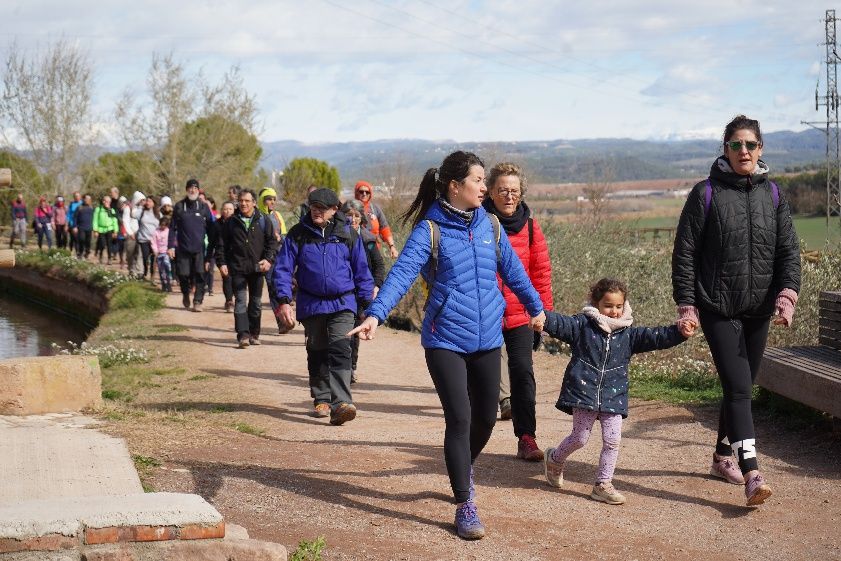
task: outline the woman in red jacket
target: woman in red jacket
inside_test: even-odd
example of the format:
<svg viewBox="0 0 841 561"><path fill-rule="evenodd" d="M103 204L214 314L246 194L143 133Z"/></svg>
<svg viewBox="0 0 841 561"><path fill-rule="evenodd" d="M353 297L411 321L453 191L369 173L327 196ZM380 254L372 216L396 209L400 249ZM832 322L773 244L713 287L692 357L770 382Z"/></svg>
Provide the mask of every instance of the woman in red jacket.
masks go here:
<svg viewBox="0 0 841 561"><path fill-rule="evenodd" d="M497 216L533 285L541 297L545 310L552 310L551 267L546 241L540 228L523 199L526 188L526 179L518 165L510 163L499 163L491 169L487 179L488 195L482 205L487 211ZM543 454L535 440L536 435L535 402L536 388L533 368L532 355L537 335L529 326L529 314L514 293L497 276L507 305L503 319L503 336L508 357L511 409L514 431L518 441L517 457L529 461L543 461Z"/></svg>

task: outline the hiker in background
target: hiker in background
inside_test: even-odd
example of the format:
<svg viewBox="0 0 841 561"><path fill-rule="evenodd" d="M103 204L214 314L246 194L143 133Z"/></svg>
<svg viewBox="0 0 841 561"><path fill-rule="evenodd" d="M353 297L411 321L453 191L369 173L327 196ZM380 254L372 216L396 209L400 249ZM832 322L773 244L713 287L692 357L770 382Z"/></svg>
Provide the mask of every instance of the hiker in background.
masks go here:
<svg viewBox="0 0 841 561"><path fill-rule="evenodd" d="M304 324L310 389L316 417L330 417L330 425L341 425L354 419L357 413L351 394L351 344L347 334L353 328L356 311L371 301L374 285L367 263L362 241L338 209L340 202L335 192L326 187L311 191L308 197L310 213L290 229L275 262L274 273L275 292L280 303L275 313L289 329L295 325L295 315ZM291 308L293 277L298 283L296 312Z"/></svg>
<svg viewBox="0 0 841 561"><path fill-rule="evenodd" d="M239 348L245 348L251 345L260 345L262 296L265 274L274 262L277 245L271 220L256 208L256 195L252 189L242 189L239 194L239 208L218 229L215 246L215 255L222 277L231 276L234 293L234 323Z"/></svg>
<svg viewBox="0 0 841 561"><path fill-rule="evenodd" d="M310 185L307 189L306 193L307 197L299 206L297 214L297 217L299 221L303 219L303 217L309 215L309 204L308 200L309 194L319 187L316 185Z"/></svg>
<svg viewBox="0 0 841 561"><path fill-rule="evenodd" d="M80 191L74 191L72 195L73 199L68 206L67 219L69 241L68 248L72 254L76 248L76 236L75 232L76 225L75 221L76 217L76 212L82 204L82 197Z"/></svg>
<svg viewBox="0 0 841 561"><path fill-rule="evenodd" d="M160 215L169 217L171 220L173 212L173 203L171 197L167 195L163 195L160 200Z"/></svg>
<svg viewBox="0 0 841 561"><path fill-rule="evenodd" d="M171 261L167 252L170 218L167 216L162 216L159 221L157 229L154 231L151 242L151 248L157 264L162 291L172 293L172 288Z"/></svg>
<svg viewBox="0 0 841 561"><path fill-rule="evenodd" d="M271 188L264 188L259 192L258 199L258 208L260 212L268 216L272 223L276 240L279 246L283 238L287 233L285 222L280 212L276 210L277 195L275 190ZM273 266L266 274L266 278L267 290L271 307L273 310L277 308L279 304L274 291L273 272ZM288 330L284 323L280 318L276 318L279 334L285 334Z"/></svg>
<svg viewBox="0 0 841 561"><path fill-rule="evenodd" d="M580 313L569 317L548 311L545 328L546 333L569 344L572 355L567 364L556 408L573 416L573 431L558 446L547 448L544 463L544 474L552 487L562 487L565 460L573 453L587 444L596 419L600 422L603 443L598 470L590 496L595 500L612 505L622 504L627 500L612 484L621 438L622 422L628 415L628 386L629 364L633 354L674 347L694 335L696 324L689 320L680 320L676 325L652 328L632 326L633 320L631 307L627 298L628 290L624 283L615 279L603 278L590 287L589 302ZM591 365L602 365L600 369Z"/></svg>
<svg viewBox="0 0 841 561"><path fill-rule="evenodd" d="M107 255L107 263L110 265L112 257L112 248L111 243L112 237L116 237L118 227L116 211L111 206L112 201L110 195L104 195L100 200L99 204L94 211L93 220L93 230L97 238L95 250L95 256L99 259L99 264L104 264Z"/></svg>
<svg viewBox="0 0 841 561"><path fill-rule="evenodd" d="M505 411L505 400L508 400L514 433L518 441L516 457L528 461L542 461L543 454L536 442L536 387L532 355L533 349L540 343L540 335L529 328L529 313L502 279L497 275L506 305L502 326L507 359L503 366L499 399L501 412ZM544 310L551 311L553 307L551 280L551 265L546 241L537 221L531 217L530 209L524 200L527 184L521 169L514 163L499 163L492 168L487 180L488 194L483 203L485 210L498 218L512 246L534 287L540 295ZM502 395L510 387L510 395Z"/></svg>
<svg viewBox="0 0 841 561"><path fill-rule="evenodd" d="M208 228L207 242L205 250L205 273L204 273L206 292L206 296L214 296L213 289L214 285L216 264L215 251L211 251L210 246L210 242L211 232L213 228ZM216 208L214 197L207 197L206 201L212 216L214 217L213 224L217 222L220 216Z"/></svg>
<svg viewBox="0 0 841 561"><path fill-rule="evenodd" d="M701 324L724 392L710 473L733 484L744 484L747 506L760 505L771 495L771 488L758 470L755 433L751 407L752 387L763 356L772 315L774 325L790 326L800 289L801 271L799 244L787 198L769 178L769 166L761 160L763 145L759 122L740 114L725 126L723 138L724 153L713 162L708 179L695 185L688 197L681 214L675 238L672 260L673 295L680 317Z"/></svg>
<svg viewBox="0 0 841 561"><path fill-rule="evenodd" d="M43 241L46 240L48 250L52 249L53 239L53 224L54 212L52 206L48 204L45 196L39 197L39 203L35 211L34 226L37 236L39 250L43 249Z"/></svg>
<svg viewBox="0 0 841 561"><path fill-rule="evenodd" d="M208 255L215 255L219 233L222 227L233 215L236 208L231 201L225 201L222 205L219 220L216 221L208 231L208 246L207 251ZM232 275L222 276L222 287L225 300L224 307L224 312L231 313L234 311L234 292L232 282ZM271 294L271 288L269 290Z"/></svg>
<svg viewBox="0 0 841 561"><path fill-rule="evenodd" d="M385 275L385 267L382 255L377 247L376 240L373 234L364 227L365 222L364 207L361 202L355 199L351 199L343 204L342 211L350 222L351 226L362 239L365 248L368 267L371 272L375 284L373 295L374 299L383 283ZM351 340L352 351L351 372L351 383L357 383L357 370L359 350L359 338L354 336ZM360 316L362 310L359 310L355 316L354 328L362 322Z"/></svg>
<svg viewBox="0 0 841 561"><path fill-rule="evenodd" d="M125 204L122 210L122 216L121 220L125 233L125 242L126 264L129 278L141 278L143 269L141 262L141 253L137 238L139 230L139 218L144 206L146 197L141 191L135 191L132 196L131 203Z"/></svg>
<svg viewBox="0 0 841 561"><path fill-rule="evenodd" d="M545 321L543 305L495 216L487 214L481 204L487 189L484 182L484 163L473 153L458 151L446 156L440 169L430 168L424 176L415 199L401 218L412 223L413 229L403 251L391 269L377 297L365 312L366 319L348 334L371 340L377 329L422 272L429 288L421 332L421 343L425 350L427 365L443 408L445 421L444 454L449 477L456 504L455 524L458 535L465 539L480 539L486 534L478 515L473 478L473 464L491 436L496 419L501 365L502 321L505 303L497 284L497 272L525 305L531 318L530 327L540 329Z"/></svg>
<svg viewBox="0 0 841 561"><path fill-rule="evenodd" d="M13 248L15 237L20 238L21 246L23 250L26 246L28 215L27 208L22 193L18 193L16 198L12 203L11 207L12 225L9 247Z"/></svg>
<svg viewBox="0 0 841 561"><path fill-rule="evenodd" d="M85 194L80 204L77 208L74 214L75 220L75 225L73 230L76 241L76 250L77 258L87 260L90 254L92 233L93 229L93 218L94 210L92 206L92 198L90 194Z"/></svg>
<svg viewBox="0 0 841 561"><path fill-rule="evenodd" d="M213 219L209 207L198 200L199 182L194 178L187 181L185 186L186 196L174 206L168 245L168 254L174 262L182 294L182 304L186 309L191 307L190 294L192 285L196 286L192 304L193 312L201 312L203 308L205 267L204 263L205 239Z"/></svg>
<svg viewBox="0 0 841 561"><path fill-rule="evenodd" d="M57 249L65 249L67 246L68 223L67 212L67 207L65 206L64 197L60 196L57 196L54 203L53 228L55 232Z"/></svg>
<svg viewBox="0 0 841 561"><path fill-rule="evenodd" d="M118 218L118 230L117 235L114 241L114 245L115 249L114 253L119 259L119 265L121 269L125 268L125 244L126 234L122 219L123 211L127 203L127 199L123 196L120 196L114 205Z"/></svg>
<svg viewBox="0 0 841 561"><path fill-rule="evenodd" d="M152 245L153 237L159 226L159 218L156 211L154 199L151 196L146 198L141 207L138 219L137 246L139 246L142 263L142 277L145 279L148 273L150 281L154 281L154 273L156 257L152 250Z"/></svg>
<svg viewBox="0 0 841 561"><path fill-rule="evenodd" d="M239 194L243 188L239 185L235 184L228 187L227 194L228 194L228 198L227 202L230 202L234 207L234 209L238 208L238 204Z"/></svg>
<svg viewBox="0 0 841 561"><path fill-rule="evenodd" d="M368 182L360 179L355 186L355 198L363 204L365 209L366 227L376 238L379 237L387 244L391 258L396 259L398 254L390 227L385 215L380 207L372 202L373 198L373 186ZM379 249L379 240L376 245Z"/></svg>

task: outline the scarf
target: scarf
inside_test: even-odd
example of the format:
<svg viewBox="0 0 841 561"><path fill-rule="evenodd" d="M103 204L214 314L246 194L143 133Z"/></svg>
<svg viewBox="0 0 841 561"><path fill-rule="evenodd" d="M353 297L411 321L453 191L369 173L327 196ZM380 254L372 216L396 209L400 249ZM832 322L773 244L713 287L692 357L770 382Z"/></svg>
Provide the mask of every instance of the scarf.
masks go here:
<svg viewBox="0 0 841 561"><path fill-rule="evenodd" d="M530 217L530 210L525 202L520 202L517 207L513 215L507 217L502 215L495 206L489 197L483 201L482 205L488 213L496 215L507 235L514 235L521 231Z"/></svg>
<svg viewBox="0 0 841 561"><path fill-rule="evenodd" d="M632 310L628 300L626 298L621 318L611 318L600 313L597 308L591 305L585 305L581 312L588 317L593 319L604 332L609 334L617 330L630 326L633 323Z"/></svg>
<svg viewBox="0 0 841 561"><path fill-rule="evenodd" d="M474 214L474 210L461 210L454 207L443 197L438 199L441 207L447 212L463 220L468 226L472 221Z"/></svg>

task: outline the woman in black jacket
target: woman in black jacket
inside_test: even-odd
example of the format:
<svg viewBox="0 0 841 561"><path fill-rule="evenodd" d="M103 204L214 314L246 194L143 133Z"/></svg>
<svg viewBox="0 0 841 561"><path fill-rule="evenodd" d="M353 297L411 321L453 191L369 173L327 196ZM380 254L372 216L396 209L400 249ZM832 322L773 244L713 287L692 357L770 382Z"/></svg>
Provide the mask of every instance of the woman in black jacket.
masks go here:
<svg viewBox="0 0 841 561"><path fill-rule="evenodd" d="M385 270L384 261L377 244L377 238L365 227L367 223L363 203L356 199L352 199L345 202L341 210L351 222L352 227L362 238L366 253L367 262L373 278L375 286L373 296L375 298L385 278ZM353 337L351 341L352 358L351 371L351 383L357 383L357 369L359 350L359 338ZM359 326L360 320L358 312L355 319L354 327Z"/></svg>
<svg viewBox="0 0 841 561"><path fill-rule="evenodd" d="M800 289L800 264L799 245L787 200L768 176L770 168L760 159L763 145L758 121L739 115L726 126L724 133L724 153L712 165L709 178L693 188L682 211L675 240L672 263L673 294L680 317L700 324L708 341L724 394L711 473L735 484L744 484L748 506L762 504L772 491L758 470L755 436L751 407L751 391L765 348L771 316L775 314L774 325L790 325ZM731 459L731 447L738 459L738 470Z"/></svg>

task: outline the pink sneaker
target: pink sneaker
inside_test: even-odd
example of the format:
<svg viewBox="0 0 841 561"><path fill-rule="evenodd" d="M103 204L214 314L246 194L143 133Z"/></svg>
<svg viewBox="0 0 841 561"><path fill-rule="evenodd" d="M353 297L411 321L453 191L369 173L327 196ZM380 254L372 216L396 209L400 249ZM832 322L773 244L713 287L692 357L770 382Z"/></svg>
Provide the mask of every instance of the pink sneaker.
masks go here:
<svg viewBox="0 0 841 561"><path fill-rule="evenodd" d="M744 478L737 464L732 457L722 457L719 459L714 453L712 464L710 470L710 474L716 477L723 479L732 484L741 485L745 484Z"/></svg>
<svg viewBox="0 0 841 561"><path fill-rule="evenodd" d="M745 487L745 494L747 501L747 506L756 506L764 503L764 501L772 495L771 489L761 474L758 473L747 480Z"/></svg>

